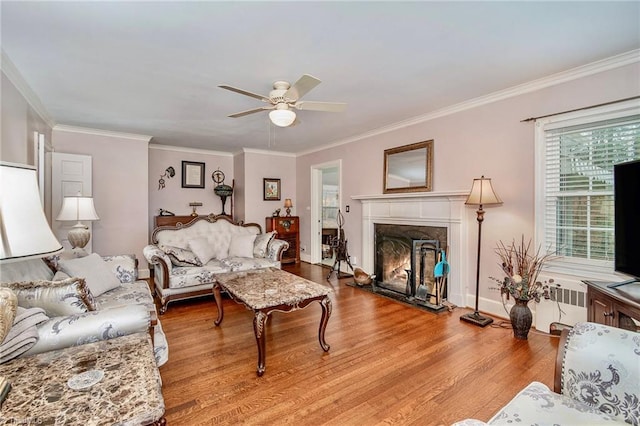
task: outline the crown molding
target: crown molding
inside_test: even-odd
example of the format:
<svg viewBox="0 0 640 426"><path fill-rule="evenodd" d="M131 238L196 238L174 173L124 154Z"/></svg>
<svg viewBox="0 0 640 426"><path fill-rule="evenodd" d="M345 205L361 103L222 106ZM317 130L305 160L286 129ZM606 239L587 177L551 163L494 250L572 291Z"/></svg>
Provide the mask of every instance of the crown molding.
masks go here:
<svg viewBox="0 0 640 426"><path fill-rule="evenodd" d="M64 125L55 125L53 128L54 131L61 131L65 132L85 134L97 136L115 137L120 138L139 141L148 143L152 138L152 136L146 135L142 135L120 132L97 129L87 128L74 126Z"/></svg>
<svg viewBox="0 0 640 426"><path fill-rule="evenodd" d="M289 153L278 151L273 151L257 149L249 148L241 148L243 149L235 154L239 154L244 153L258 154L276 156L289 157L293 157L293 158L297 157L297 154L293 153Z"/></svg>
<svg viewBox="0 0 640 426"><path fill-rule="evenodd" d="M150 144L149 149L169 151L185 153L190 153L212 155L228 157L232 157L233 155L232 153L220 151L208 150L195 148L191 148L175 146L154 144Z"/></svg>
<svg viewBox="0 0 640 426"><path fill-rule="evenodd" d="M35 92L31 88L17 68L10 59L3 49L0 49L0 68L2 71L16 88L30 106L50 128L54 127L56 123L50 115Z"/></svg>
<svg viewBox="0 0 640 426"><path fill-rule="evenodd" d="M422 115L411 118L372 130L362 134L298 153L297 156L302 156L332 148L408 127L442 117L513 97L521 95L610 70L632 64L640 62L640 48L621 54L535 80L475 98Z"/></svg>

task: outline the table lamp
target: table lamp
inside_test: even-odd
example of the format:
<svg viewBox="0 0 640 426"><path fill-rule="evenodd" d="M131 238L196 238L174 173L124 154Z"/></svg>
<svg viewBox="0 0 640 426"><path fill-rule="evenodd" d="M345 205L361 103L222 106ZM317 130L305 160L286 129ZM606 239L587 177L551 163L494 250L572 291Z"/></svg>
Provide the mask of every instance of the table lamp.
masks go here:
<svg viewBox="0 0 640 426"><path fill-rule="evenodd" d="M68 232L68 238L69 242L73 248L84 248L89 241L91 236L88 227L80 221L87 221L100 220L96 212L92 197L84 197L79 192L77 196L69 196L64 198L62 207L56 220L61 221L78 221Z"/></svg>
<svg viewBox="0 0 640 426"><path fill-rule="evenodd" d="M0 228L1 232L0 255L0 263L6 263L34 258L40 258L52 255L62 251L63 247L54 235L48 223L41 204L36 171L35 167L4 162L0 162Z"/></svg>
<svg viewBox="0 0 640 426"><path fill-rule="evenodd" d="M284 204L284 206L286 210L286 217L290 217L291 215L291 208L293 207L292 200L288 198L286 198Z"/></svg>

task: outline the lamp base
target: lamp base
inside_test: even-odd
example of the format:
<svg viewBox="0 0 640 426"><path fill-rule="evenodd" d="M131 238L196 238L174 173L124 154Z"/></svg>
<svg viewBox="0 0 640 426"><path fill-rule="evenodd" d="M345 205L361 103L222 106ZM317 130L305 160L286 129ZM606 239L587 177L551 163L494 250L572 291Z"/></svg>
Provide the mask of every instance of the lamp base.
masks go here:
<svg viewBox="0 0 640 426"><path fill-rule="evenodd" d="M492 318L491 318L480 315L477 311L473 313L469 313L461 316L460 320L471 323L478 326L484 327L494 322Z"/></svg>
<svg viewBox="0 0 640 426"><path fill-rule="evenodd" d="M90 233L87 226L79 222L71 228L68 233L68 240L72 247L73 248L84 248L90 240Z"/></svg>
<svg viewBox="0 0 640 426"><path fill-rule="evenodd" d="M291 209L287 207L285 210L286 210L286 217L291 217Z"/></svg>

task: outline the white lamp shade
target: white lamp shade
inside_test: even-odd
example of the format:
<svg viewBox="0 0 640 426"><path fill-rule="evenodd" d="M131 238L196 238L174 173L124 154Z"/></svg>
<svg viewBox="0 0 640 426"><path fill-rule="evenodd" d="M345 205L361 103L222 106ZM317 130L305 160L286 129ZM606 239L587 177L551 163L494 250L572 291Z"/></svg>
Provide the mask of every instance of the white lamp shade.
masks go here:
<svg viewBox="0 0 640 426"><path fill-rule="evenodd" d="M282 127L286 127L290 125L295 121L296 117L295 112L287 109L276 109L269 113L270 120L277 126Z"/></svg>
<svg viewBox="0 0 640 426"><path fill-rule="evenodd" d="M56 219L59 221L79 221L88 220L86 221L98 220L99 218L95 209L92 197L73 196L71 197L64 197L63 204L61 209Z"/></svg>
<svg viewBox="0 0 640 426"><path fill-rule="evenodd" d="M502 200L498 196L493 189L491 179L483 177L474 179L472 188L465 204L470 205L491 205L502 204Z"/></svg>
<svg viewBox="0 0 640 426"><path fill-rule="evenodd" d="M0 225L2 242L0 246L0 263L5 263L33 258L40 258L55 254L62 250L62 246L53 233L48 223L41 204L35 168L23 165L0 162Z"/></svg>

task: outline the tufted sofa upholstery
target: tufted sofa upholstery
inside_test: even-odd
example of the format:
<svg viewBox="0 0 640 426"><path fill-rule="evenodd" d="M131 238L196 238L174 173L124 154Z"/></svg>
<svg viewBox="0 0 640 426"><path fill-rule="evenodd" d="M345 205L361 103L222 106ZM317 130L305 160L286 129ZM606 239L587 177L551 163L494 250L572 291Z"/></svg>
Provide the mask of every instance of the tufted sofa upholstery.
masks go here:
<svg viewBox="0 0 640 426"><path fill-rule="evenodd" d="M143 253L148 262L153 266L154 287L161 304L160 313L164 313L171 301L191 298L211 294L216 274L270 267L280 268L282 256L289 246L287 242L274 237L265 239L268 243L264 250L254 250L251 257L234 255L229 249L235 237L248 235L265 236L260 225L253 223L248 224L234 223L228 216L218 215L201 216L186 224L179 223L174 226L162 226L155 229L152 235L152 243L144 248ZM178 266L163 249L169 246L188 250L192 240L206 237L208 248L217 255L201 266L184 265Z"/></svg>
<svg viewBox="0 0 640 426"><path fill-rule="evenodd" d="M455 426L504 425L510 424L571 425L640 424L640 333L594 323L578 323L574 328L563 330L558 350L553 392L545 385L538 382L532 382L517 395L491 419L486 423L477 420L469 419L456 423Z"/></svg>
<svg viewBox="0 0 640 426"><path fill-rule="evenodd" d="M168 343L157 316L154 302L147 281L137 280L137 259L132 255L102 256L108 268L116 277L120 285L94 298L98 309L92 311L61 316L53 316L37 326L38 340L23 356L26 356L113 338L140 332L150 332L154 346L154 353L158 366L163 365L168 359ZM41 259L26 260L3 265L0 286L12 287L12 283L43 280L52 282L59 257L48 258L47 263Z"/></svg>

